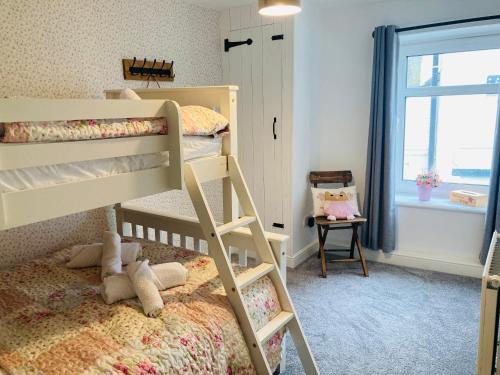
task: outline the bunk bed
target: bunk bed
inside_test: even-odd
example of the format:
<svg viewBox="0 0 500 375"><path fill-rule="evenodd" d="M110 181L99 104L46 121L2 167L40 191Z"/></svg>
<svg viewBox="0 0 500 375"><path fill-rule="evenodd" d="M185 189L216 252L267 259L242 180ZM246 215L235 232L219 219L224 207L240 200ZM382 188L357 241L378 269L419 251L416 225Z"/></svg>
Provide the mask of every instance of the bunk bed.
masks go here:
<svg viewBox="0 0 500 375"><path fill-rule="evenodd" d="M78 179L70 179L40 186L27 185L12 189L0 188L0 231L92 209L115 205L117 230L121 234L142 237L144 255L153 262L180 261L190 270L189 283L161 293L166 305L159 319L145 318L134 299L108 306L101 301L97 291L96 269L68 270L63 266L70 250L66 249L0 273L0 373L135 373L267 373L285 363L281 351L285 323L291 324L290 329L302 360L307 359L306 373L318 373L305 339L296 337L301 330L298 320L290 312L288 321L268 332L270 324L283 314L281 305L290 310L286 289L283 285L287 237L268 233L262 236L274 255L276 272L281 271L281 276L272 273L246 285L239 298L245 302L244 317L231 294L226 297L228 272L220 272L220 261L200 253L200 242L208 240L208 250L218 246L213 237L222 242L222 236L210 234L196 219L168 215L127 205L127 201L183 187L185 170L192 180L223 178L223 208L225 225L230 225L238 216L238 203L228 175L229 165L238 165L230 155L237 153L236 86L137 91L145 100L68 100L0 99L0 123L85 120L93 119L165 118L168 131L152 135L74 141L70 142L0 143L0 173L74 163L91 163L109 159L136 158L145 155L168 153L168 162L139 163L140 167ZM215 109L227 117L231 125L230 135L223 138L220 155L194 159L184 164L181 114L179 105L199 105ZM241 258L253 257L252 262L261 261L262 255L250 227L230 230L224 238L224 245L236 250ZM252 330L267 331L262 340L267 360L262 358L262 345L250 344L244 318L249 316L253 318ZM174 237L180 237L181 248L172 247ZM245 275L245 269L234 268L234 275ZM106 96L110 99L117 93L111 90ZM196 164L199 174L192 173ZM216 273L223 277L223 286ZM192 251L185 248L192 243Z"/></svg>

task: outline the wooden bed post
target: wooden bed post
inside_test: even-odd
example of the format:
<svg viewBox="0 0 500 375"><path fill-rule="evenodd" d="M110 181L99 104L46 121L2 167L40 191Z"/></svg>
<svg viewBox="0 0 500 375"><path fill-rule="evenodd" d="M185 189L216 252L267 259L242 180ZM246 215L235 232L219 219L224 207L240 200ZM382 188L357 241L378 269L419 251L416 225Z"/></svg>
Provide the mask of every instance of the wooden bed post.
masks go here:
<svg viewBox="0 0 500 375"><path fill-rule="evenodd" d="M230 86L228 91L229 99L223 102L227 105L224 105L220 108L221 114L225 116L229 121L230 127L230 134L223 139L222 155L228 156L231 155L236 158L238 157L237 138L238 129L237 124L237 94L238 88L235 86ZM223 219L225 223L230 222L238 218L239 212L239 208L236 194L229 178L224 178L222 184L223 182Z"/></svg>
<svg viewBox="0 0 500 375"><path fill-rule="evenodd" d="M180 115L180 108L177 102L171 101L165 101L165 108L167 123L172 124L179 124L179 126L170 127L168 131L169 139L169 174L168 178L171 189L183 189L183 182L184 178L183 173L184 168L183 167L184 163L182 145L182 119Z"/></svg>
<svg viewBox="0 0 500 375"><path fill-rule="evenodd" d="M122 237L123 237L123 229L124 217L121 206L121 203L117 203L114 207L116 220L117 233Z"/></svg>

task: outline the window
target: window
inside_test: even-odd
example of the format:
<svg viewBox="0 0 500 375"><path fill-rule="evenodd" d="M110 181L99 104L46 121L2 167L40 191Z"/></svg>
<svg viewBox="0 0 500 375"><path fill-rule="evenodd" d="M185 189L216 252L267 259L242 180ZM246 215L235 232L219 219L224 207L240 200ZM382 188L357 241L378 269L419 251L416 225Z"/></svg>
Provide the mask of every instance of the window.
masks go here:
<svg viewBox="0 0 500 375"><path fill-rule="evenodd" d="M477 35L463 36L464 29L460 29L461 36L454 35L449 29L442 35L437 32L422 33L418 38L414 35L405 40L405 36L401 36L399 58L398 81L398 165L399 185L397 189L401 192L414 191L414 181L417 174L434 169L440 176L443 182L443 189L439 189L442 195L447 195L448 191L459 188L470 188L485 192L489 183L494 134L497 120L498 100L500 89L500 35L497 30Z"/></svg>

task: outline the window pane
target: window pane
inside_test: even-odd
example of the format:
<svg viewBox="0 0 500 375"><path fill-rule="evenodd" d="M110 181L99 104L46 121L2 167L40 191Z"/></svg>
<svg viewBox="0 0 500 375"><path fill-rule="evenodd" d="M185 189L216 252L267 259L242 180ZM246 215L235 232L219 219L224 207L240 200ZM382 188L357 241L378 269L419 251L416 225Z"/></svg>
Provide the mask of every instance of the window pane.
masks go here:
<svg viewBox="0 0 500 375"><path fill-rule="evenodd" d="M418 174L426 170L428 165L429 145L430 111L430 107L431 97L419 97L417 98L407 98L406 104L404 154L404 169L403 178L409 180L414 180Z"/></svg>
<svg viewBox="0 0 500 375"><path fill-rule="evenodd" d="M498 95L458 95L450 96L407 98L406 105L406 112L403 179L414 180L417 174L432 169L438 171L444 183L477 184L487 185L489 181L494 133L496 124Z"/></svg>
<svg viewBox="0 0 500 375"><path fill-rule="evenodd" d="M413 88L418 87L443 86L483 84L500 84L500 49L493 49L491 50L484 50L417 56L408 57L407 87Z"/></svg>

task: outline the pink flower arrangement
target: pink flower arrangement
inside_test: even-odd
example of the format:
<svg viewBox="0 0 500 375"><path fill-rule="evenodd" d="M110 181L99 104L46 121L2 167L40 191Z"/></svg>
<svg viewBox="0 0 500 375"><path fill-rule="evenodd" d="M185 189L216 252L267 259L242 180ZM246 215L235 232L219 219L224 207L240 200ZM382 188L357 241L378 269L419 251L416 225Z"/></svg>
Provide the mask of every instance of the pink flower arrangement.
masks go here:
<svg viewBox="0 0 500 375"><path fill-rule="evenodd" d="M416 180L416 185L420 187L421 186L423 186L431 188L435 188L440 186L441 182L439 175L432 171L429 171L429 172L418 174Z"/></svg>

